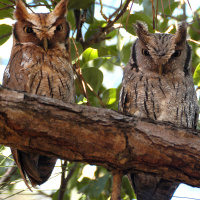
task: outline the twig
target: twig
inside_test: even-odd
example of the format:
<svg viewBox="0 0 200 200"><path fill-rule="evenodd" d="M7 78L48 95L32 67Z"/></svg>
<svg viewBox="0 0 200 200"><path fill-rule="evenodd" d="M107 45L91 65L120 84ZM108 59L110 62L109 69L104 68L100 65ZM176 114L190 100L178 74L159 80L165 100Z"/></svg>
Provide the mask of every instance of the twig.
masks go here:
<svg viewBox="0 0 200 200"><path fill-rule="evenodd" d="M62 166L62 173L61 180L61 184L58 197L58 200L63 200L65 191L66 189L66 185L67 187L68 182L72 176L78 165L77 163L74 163L73 167L71 169L68 173L67 177L65 179L65 174L67 165L67 161L64 161L64 164Z"/></svg>
<svg viewBox="0 0 200 200"><path fill-rule="evenodd" d="M11 31L10 33L3 35L0 36L0 39L2 39L11 35L12 33Z"/></svg>
<svg viewBox="0 0 200 200"><path fill-rule="evenodd" d="M13 0L7 0L10 2L14 4L17 3Z"/></svg>
<svg viewBox="0 0 200 200"><path fill-rule="evenodd" d="M52 8L52 5L46 4L39 4L41 3L33 5L28 5L28 7L32 7L45 6L46 7L51 6Z"/></svg>
<svg viewBox="0 0 200 200"><path fill-rule="evenodd" d="M120 7L116 9L114 13L109 16L110 19L116 15L117 15L117 14L121 9L123 4L122 3L121 1Z"/></svg>
<svg viewBox="0 0 200 200"><path fill-rule="evenodd" d="M126 22L126 29L127 31L129 17L130 17L131 10L134 2L134 0L133 0L131 5L130 9Z"/></svg>
<svg viewBox="0 0 200 200"><path fill-rule="evenodd" d="M0 1L0 3L6 6L10 6L14 7L14 5L11 5Z"/></svg>
<svg viewBox="0 0 200 200"><path fill-rule="evenodd" d="M18 169L17 166L11 166L13 167L9 167L2 178L0 180L0 188L6 187L4 186L7 185L12 176L16 171Z"/></svg>
<svg viewBox="0 0 200 200"><path fill-rule="evenodd" d="M37 192L46 197L48 197L52 198L52 195L50 195L44 192L37 187L35 188L37 188Z"/></svg>
<svg viewBox="0 0 200 200"><path fill-rule="evenodd" d="M112 6L103 4L104 7L111 8L116 10L116 8ZM96 2L94 3L100 5L100 3L98 2Z"/></svg>
<svg viewBox="0 0 200 200"><path fill-rule="evenodd" d="M77 61L74 65L74 72L76 73L78 80L77 82L79 87L80 91L82 90L83 91L83 95L86 97L87 101L87 105L90 106L89 98L87 92L85 82L84 83L83 78L80 66L80 62L79 58L78 49L72 36L72 41L74 45L78 61L78 63ZM79 86L81 85L82 87ZM82 84L79 84L80 83Z"/></svg>
<svg viewBox="0 0 200 200"><path fill-rule="evenodd" d="M103 7L102 0L98 0L100 1L100 5L101 9L100 7L100 12L103 18L104 18L108 23L110 19L106 17L106 16L103 12Z"/></svg>
<svg viewBox="0 0 200 200"><path fill-rule="evenodd" d="M154 6L153 2L154 4L153 0L151 0L152 5L152 9L153 21L153 30L155 30L155 11Z"/></svg>
<svg viewBox="0 0 200 200"><path fill-rule="evenodd" d="M118 171L113 171L113 182L112 189L111 200L120 200L121 198L121 184L123 175L122 172Z"/></svg>
<svg viewBox="0 0 200 200"><path fill-rule="evenodd" d="M114 20L108 22L108 24L104 27L99 28L99 31L95 34L89 38L84 42L81 43L84 49L86 49L89 45L100 42L109 38L106 38L106 34L107 34L113 30L114 28L112 27L115 22L124 14L131 0L127 0L123 8L120 13L116 16Z"/></svg>
<svg viewBox="0 0 200 200"><path fill-rule="evenodd" d="M2 10L10 9L8 8L13 8L14 10L14 6L10 5L11 6L5 6L7 7L0 8L0 12Z"/></svg>

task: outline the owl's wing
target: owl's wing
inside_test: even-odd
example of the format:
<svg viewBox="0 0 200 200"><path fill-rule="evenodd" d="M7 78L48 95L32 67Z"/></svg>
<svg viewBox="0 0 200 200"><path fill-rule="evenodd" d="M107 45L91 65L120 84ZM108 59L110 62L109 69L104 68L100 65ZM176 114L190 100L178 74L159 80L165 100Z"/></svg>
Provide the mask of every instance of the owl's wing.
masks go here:
<svg viewBox="0 0 200 200"><path fill-rule="evenodd" d="M12 49L11 56L8 64L4 72L3 82L3 86L16 90L21 91L27 91L28 89L28 85L27 87L28 81L28 71L27 71L22 68L24 59L23 61L22 48L21 50L22 46L20 45L15 45Z"/></svg>
<svg viewBox="0 0 200 200"><path fill-rule="evenodd" d="M136 85L132 84L131 85L132 79L135 79L137 71L137 67L136 69L135 64L131 59L127 65L124 70L122 83L120 92L119 99L118 110L126 114L133 114L138 110L132 102L135 98L137 98L133 91L135 90L135 86ZM134 71L136 72L133 72Z"/></svg>

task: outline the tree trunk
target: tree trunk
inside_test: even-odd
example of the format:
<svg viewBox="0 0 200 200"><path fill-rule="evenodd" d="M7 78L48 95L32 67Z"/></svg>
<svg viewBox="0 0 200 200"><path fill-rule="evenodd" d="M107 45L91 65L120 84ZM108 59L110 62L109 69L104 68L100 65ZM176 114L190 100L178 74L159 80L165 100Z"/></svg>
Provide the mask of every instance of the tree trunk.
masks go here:
<svg viewBox="0 0 200 200"><path fill-rule="evenodd" d="M183 182L190 185L200 187L200 139L199 135L200 131L188 129L179 128L170 123L157 122L146 119L143 119L131 116L126 116L112 110L66 103L58 100L10 90L8 89L0 88L0 144L12 147L29 152L33 152L50 156L54 156L71 161L84 162L91 164L100 165L110 170L122 171L124 173L141 171L156 174L166 179Z"/></svg>

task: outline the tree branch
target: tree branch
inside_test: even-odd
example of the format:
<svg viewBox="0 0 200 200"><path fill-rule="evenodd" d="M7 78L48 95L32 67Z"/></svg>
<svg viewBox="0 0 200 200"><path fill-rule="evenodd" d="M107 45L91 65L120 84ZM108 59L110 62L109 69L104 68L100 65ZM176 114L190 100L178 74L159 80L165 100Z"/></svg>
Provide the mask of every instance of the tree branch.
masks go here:
<svg viewBox="0 0 200 200"><path fill-rule="evenodd" d="M188 129L179 128L170 123L157 122L130 116L126 116L117 112L107 109L72 104L53 99L10 90L8 89L0 88L0 144L12 147L29 152L33 152L50 156L54 156L71 161L84 162L103 166L110 170L118 170L124 173L141 171L156 174L166 179L183 182L190 185L200 187L200 147L199 143L200 139L200 131Z"/></svg>
<svg viewBox="0 0 200 200"><path fill-rule="evenodd" d="M84 42L81 42L81 43L83 47L83 49L89 48L87 47L90 45L96 43L98 43L104 40L108 39L110 38L106 38L106 35L110 32L114 30L114 28L112 27L117 20L125 13L129 4L131 0L126 0L126 3L125 3L123 8L121 9L121 5L111 16L110 16L108 20L108 24L104 27L99 28L98 32L94 34L90 37ZM111 21L110 17L113 17L117 12L117 11L119 12L113 20ZM121 10L120 12L120 8Z"/></svg>

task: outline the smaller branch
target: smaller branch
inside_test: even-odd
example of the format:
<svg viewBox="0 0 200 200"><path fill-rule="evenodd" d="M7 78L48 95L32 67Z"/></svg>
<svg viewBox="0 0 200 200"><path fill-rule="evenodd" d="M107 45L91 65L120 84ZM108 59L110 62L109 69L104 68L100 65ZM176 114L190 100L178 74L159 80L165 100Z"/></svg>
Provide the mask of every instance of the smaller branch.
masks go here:
<svg viewBox="0 0 200 200"><path fill-rule="evenodd" d="M100 5L101 9L100 7L100 12L102 16L105 20L105 21L109 22L107 21L110 21L110 19L106 17L106 16L103 12L103 7L102 0L100 0Z"/></svg>
<svg viewBox="0 0 200 200"><path fill-rule="evenodd" d="M58 196L58 200L63 200L64 195L66 188L65 178L66 172L65 174L67 166L67 161L65 160L63 164L61 159L61 167L62 171L61 178L61 183Z"/></svg>
<svg viewBox="0 0 200 200"><path fill-rule="evenodd" d="M105 108L106 107L102 101L102 100L99 96L93 89L90 84L86 82L84 78L83 79L83 80L88 87L95 96L99 99L101 106L101 107Z"/></svg>
<svg viewBox="0 0 200 200"><path fill-rule="evenodd" d="M112 6L103 4L104 7L110 8L116 10L116 8ZM100 3L98 2L96 2L94 3L100 5Z"/></svg>
<svg viewBox="0 0 200 200"><path fill-rule="evenodd" d="M124 14L127 9L128 6L131 0L127 0L123 8L119 14L117 15L113 21L109 21L107 25L104 27L99 28L99 31L95 34L89 38L85 42L81 42L81 43L83 47L83 49L85 49L90 45L96 43L98 43L104 40L109 39L108 36L106 39L106 35L113 30L114 30L113 26L116 21Z"/></svg>
<svg viewBox="0 0 200 200"><path fill-rule="evenodd" d="M50 195L41 190L37 187L35 188L37 188L37 192L42 195L46 197L52 198L52 195Z"/></svg>
<svg viewBox="0 0 200 200"><path fill-rule="evenodd" d="M110 19L116 15L117 15L117 13L121 10L122 6L122 4L119 5L121 6L117 9L116 10L113 14L109 16Z"/></svg>
<svg viewBox="0 0 200 200"><path fill-rule="evenodd" d="M166 15L162 14L157 14L160 16L166 18L164 17L168 17L174 19L178 21L182 21L183 20L179 18L174 16L168 15L164 14Z"/></svg>
<svg viewBox="0 0 200 200"><path fill-rule="evenodd" d="M46 7L51 6L53 5L45 4L39 4L41 3L33 5L28 5L28 7L32 7L45 6Z"/></svg>
<svg viewBox="0 0 200 200"><path fill-rule="evenodd" d="M67 161L64 161L64 165L63 163L62 168L61 183L60 189L59 191L58 200L63 200L64 198L65 191L68 183L70 179L74 173L78 165L78 163L74 163L73 167L71 169L68 173L67 177L65 179L65 174L67 166Z"/></svg>
<svg viewBox="0 0 200 200"><path fill-rule="evenodd" d="M77 76L77 79L76 80L80 91L82 91L82 93L87 100L87 105L90 106L89 98L87 92L86 88L85 83L83 80L82 71L81 73L80 63L78 49L72 36L72 41L75 48L76 54L78 61L79 62L76 62L73 66L74 71Z"/></svg>
<svg viewBox="0 0 200 200"><path fill-rule="evenodd" d="M14 4L17 3L13 0L7 0L10 2Z"/></svg>
<svg viewBox="0 0 200 200"><path fill-rule="evenodd" d="M11 166L13 167L9 167L2 178L0 180L0 188L2 188L6 186L10 180L13 174L15 174L16 170L18 169L17 166Z"/></svg>
<svg viewBox="0 0 200 200"><path fill-rule="evenodd" d="M113 182L112 189L111 200L120 200L121 198L121 184L123 175L122 172L118 171L113 171Z"/></svg>
<svg viewBox="0 0 200 200"><path fill-rule="evenodd" d="M0 1L0 4L2 4L6 6L9 6L14 8L14 5L11 5Z"/></svg>
<svg viewBox="0 0 200 200"><path fill-rule="evenodd" d="M7 7L0 8L0 12L2 10L10 9L8 8L13 8L14 10L14 6L10 5L11 6L5 6Z"/></svg>

